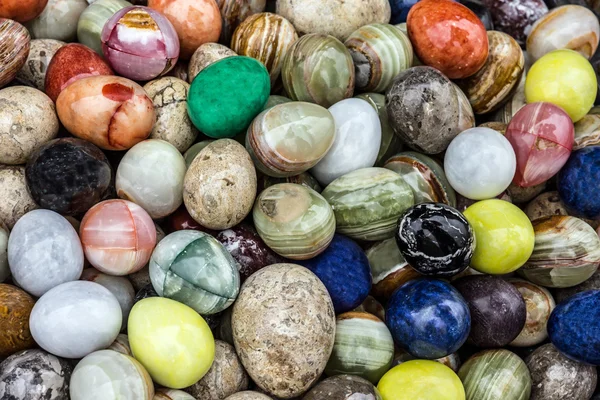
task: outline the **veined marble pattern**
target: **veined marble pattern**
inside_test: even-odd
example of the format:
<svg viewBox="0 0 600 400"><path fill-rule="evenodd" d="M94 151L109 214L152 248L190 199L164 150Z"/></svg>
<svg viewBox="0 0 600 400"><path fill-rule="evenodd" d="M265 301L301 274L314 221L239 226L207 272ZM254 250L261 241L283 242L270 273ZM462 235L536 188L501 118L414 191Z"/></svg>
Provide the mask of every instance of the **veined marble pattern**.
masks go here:
<svg viewBox="0 0 600 400"><path fill-rule="evenodd" d="M100 55L103 55L101 38L100 37L103 28L108 19L121 9L132 6L130 2L123 0L96 0L84 10L79 19L77 26L77 38L80 43L92 49Z"/></svg>
<svg viewBox="0 0 600 400"><path fill-rule="evenodd" d="M397 246L395 238L390 238L377 243L365 251L369 261L373 282L372 292L376 296L389 299L394 291L408 281L422 276L407 263Z"/></svg>

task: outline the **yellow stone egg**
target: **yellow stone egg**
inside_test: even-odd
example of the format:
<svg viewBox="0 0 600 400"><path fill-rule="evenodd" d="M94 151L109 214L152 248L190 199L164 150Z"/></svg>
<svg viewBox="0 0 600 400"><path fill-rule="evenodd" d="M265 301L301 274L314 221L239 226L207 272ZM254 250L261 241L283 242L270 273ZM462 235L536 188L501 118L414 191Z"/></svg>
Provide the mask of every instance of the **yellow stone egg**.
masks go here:
<svg viewBox="0 0 600 400"><path fill-rule="evenodd" d="M195 383L205 375L213 363L215 351L215 345L212 333L208 325L200 315L191 308L174 300L158 297L152 297L140 301L132 308L128 322L128 332L131 349L134 356L147 370L155 383L169 388L178 389L187 387Z"/></svg>
<svg viewBox="0 0 600 400"><path fill-rule="evenodd" d="M476 249L470 264L472 268L484 273L500 275L509 273L518 269L530 258L534 247L535 236L532 224L526 214L516 206L506 201L495 199L491 199L478 202L465 209L464 214L474 232L476 240Z"/></svg>
<svg viewBox="0 0 600 400"><path fill-rule="evenodd" d="M458 376L448 367L435 361L423 360L411 360L403 363L389 370L380 380L377 387L381 395L383 400L465 400L465 393L463 385Z"/></svg>
<svg viewBox="0 0 600 400"><path fill-rule="evenodd" d="M535 62L527 74L525 86L525 94L527 103L540 102L549 102L561 107L567 112L575 123L584 117L592 107L596 98L597 90L597 80L595 72L589 61L578 53L572 50L563 49L553 51L545 55Z"/></svg>

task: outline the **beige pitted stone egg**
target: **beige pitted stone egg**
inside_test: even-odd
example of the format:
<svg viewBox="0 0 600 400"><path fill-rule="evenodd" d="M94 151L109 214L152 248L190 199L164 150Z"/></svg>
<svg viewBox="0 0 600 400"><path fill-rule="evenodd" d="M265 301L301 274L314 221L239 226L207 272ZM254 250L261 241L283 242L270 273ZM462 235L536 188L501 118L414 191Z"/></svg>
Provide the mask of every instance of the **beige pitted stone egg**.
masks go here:
<svg viewBox="0 0 600 400"><path fill-rule="evenodd" d="M317 380L324 369L332 350L335 336L335 315L331 299L324 285L310 270L295 264L274 264L260 270L248 278L242 288L234 305L232 317L233 338L236 350L245 369L256 384L264 391L278 398L291 398L305 393Z"/></svg>
<svg viewBox="0 0 600 400"><path fill-rule="evenodd" d="M389 23L391 15L391 8L388 0L277 0L276 7L277 13L290 21L296 29L299 35L313 33L329 34L344 42L351 33L362 26L373 23Z"/></svg>
<svg viewBox="0 0 600 400"><path fill-rule="evenodd" d="M8 228L12 229L18 219L28 212L39 207L30 195L27 186L25 176L25 166L4 166L0 165L0 200L0 220L4 221Z"/></svg>
<svg viewBox="0 0 600 400"><path fill-rule="evenodd" d="M215 340L215 356L213 364L205 376L195 384L184 390L197 399L210 400L220 400L240 391L248 389L249 379L237 355L233 346L221 340Z"/></svg>
<svg viewBox="0 0 600 400"><path fill-rule="evenodd" d="M0 164L8 164L13 165L26 163L31 153L40 146L57 136L59 128L59 123L54 104L46 94L37 89L25 86L14 86L0 90Z"/></svg>
<svg viewBox="0 0 600 400"><path fill-rule="evenodd" d="M207 228L217 230L224 230L236 225L244 219L251 210L256 196L257 186L257 178L255 169L249 154L242 145L232 139L221 139L211 143L202 150L194 159L187 170L184 180L183 200L187 210L198 223Z"/></svg>

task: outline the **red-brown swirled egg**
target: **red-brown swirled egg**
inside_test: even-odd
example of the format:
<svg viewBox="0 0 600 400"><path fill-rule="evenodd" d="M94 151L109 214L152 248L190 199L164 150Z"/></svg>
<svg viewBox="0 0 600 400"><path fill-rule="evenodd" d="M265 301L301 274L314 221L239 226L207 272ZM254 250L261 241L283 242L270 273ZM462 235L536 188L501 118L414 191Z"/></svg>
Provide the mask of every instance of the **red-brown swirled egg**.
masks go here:
<svg viewBox="0 0 600 400"><path fill-rule="evenodd" d="M147 7L135 6L121 9L112 16L104 26L101 36L102 46L105 57L116 72L120 75L138 81L147 81L163 75L172 69L176 63L179 56L180 48L178 36L171 22L163 15L157 11Z"/></svg>
<svg viewBox="0 0 600 400"><path fill-rule="evenodd" d="M156 117L152 101L140 85L128 79L115 76L95 76L78 80L65 88L60 94L56 103L57 113L62 123L69 132L75 136L88 141L105 150L124 150L129 148L148 137L152 130Z"/></svg>

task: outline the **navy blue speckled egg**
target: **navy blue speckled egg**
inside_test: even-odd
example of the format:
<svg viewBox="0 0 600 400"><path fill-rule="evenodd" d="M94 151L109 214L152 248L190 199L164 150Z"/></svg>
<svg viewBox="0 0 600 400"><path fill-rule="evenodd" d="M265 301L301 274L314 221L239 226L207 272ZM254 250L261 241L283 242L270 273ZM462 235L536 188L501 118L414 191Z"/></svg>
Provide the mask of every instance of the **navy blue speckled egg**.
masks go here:
<svg viewBox="0 0 600 400"><path fill-rule="evenodd" d="M367 297L371 289L372 279L368 259L363 250L352 240L340 234L336 234L328 248L323 253L312 259L298 262L316 274L326 287L331 297L336 314L338 314L352 310L360 305Z"/></svg>
<svg viewBox="0 0 600 400"><path fill-rule="evenodd" d="M415 357L425 359L435 359L444 357L458 350L466 341L470 331L471 319L468 306L465 300L455 288L445 281L433 279L417 279L407 283L396 290L389 301L386 311L386 322L397 345Z"/></svg>
<svg viewBox="0 0 600 400"><path fill-rule="evenodd" d="M600 365L600 290L593 290L580 293L561 303L554 309L548 322L548 332L551 342L564 354L577 361L594 365Z"/></svg>
<svg viewBox="0 0 600 400"><path fill-rule="evenodd" d="M390 24L397 24L401 23L406 22L408 13L411 7L419 1L417 0L390 0L391 12L392 10Z"/></svg>
<svg viewBox="0 0 600 400"><path fill-rule="evenodd" d="M559 196L569 211L573 214L591 219L595 219L600 218L600 174L600 147L587 147L573 152L565 165L559 173L557 183Z"/></svg>

